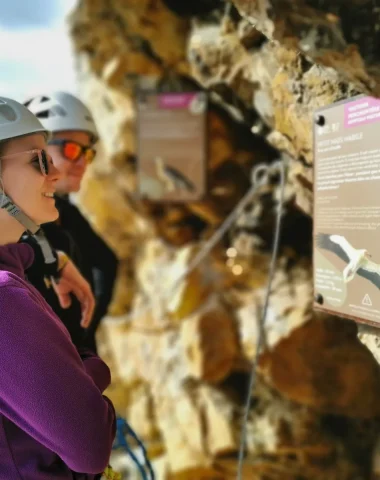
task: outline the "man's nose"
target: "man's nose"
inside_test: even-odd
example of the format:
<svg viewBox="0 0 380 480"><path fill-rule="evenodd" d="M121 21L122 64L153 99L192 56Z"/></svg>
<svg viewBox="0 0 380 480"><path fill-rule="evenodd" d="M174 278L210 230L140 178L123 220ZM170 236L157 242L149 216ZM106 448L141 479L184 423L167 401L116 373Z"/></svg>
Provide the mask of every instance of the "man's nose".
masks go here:
<svg viewBox="0 0 380 480"><path fill-rule="evenodd" d="M87 166L87 162L85 158L85 156L83 153L75 163L75 165L83 168Z"/></svg>
<svg viewBox="0 0 380 480"><path fill-rule="evenodd" d="M48 174L49 180L54 181L54 182L59 180L62 176L62 174L56 167L53 162L51 162L49 163L49 167Z"/></svg>

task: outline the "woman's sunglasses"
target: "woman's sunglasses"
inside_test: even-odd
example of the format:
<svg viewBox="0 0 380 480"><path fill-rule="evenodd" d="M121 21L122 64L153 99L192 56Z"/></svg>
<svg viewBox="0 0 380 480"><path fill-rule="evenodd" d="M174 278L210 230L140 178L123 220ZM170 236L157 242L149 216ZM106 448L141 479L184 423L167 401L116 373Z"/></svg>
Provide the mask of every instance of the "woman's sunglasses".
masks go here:
<svg viewBox="0 0 380 480"><path fill-rule="evenodd" d="M71 140L57 139L49 141L49 145L56 145L61 147L61 151L63 155L67 160L71 162L75 162L79 160L83 156L87 164L90 164L93 160L96 154L96 150L91 147L81 145L81 144Z"/></svg>
<svg viewBox="0 0 380 480"><path fill-rule="evenodd" d="M24 151L12 154L1 156L0 159L14 157L12 156L17 156L23 154L37 154L31 161L32 164L38 162L40 171L42 175L47 176L49 172L49 163L52 164L52 159L50 155L46 151L42 149L34 149L32 150Z"/></svg>

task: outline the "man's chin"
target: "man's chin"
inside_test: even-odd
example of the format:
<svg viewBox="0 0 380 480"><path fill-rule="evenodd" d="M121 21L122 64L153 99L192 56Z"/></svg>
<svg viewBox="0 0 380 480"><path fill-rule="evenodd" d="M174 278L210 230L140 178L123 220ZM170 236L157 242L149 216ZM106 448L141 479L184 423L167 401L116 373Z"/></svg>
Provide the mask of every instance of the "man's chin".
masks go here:
<svg viewBox="0 0 380 480"><path fill-rule="evenodd" d="M82 178L78 179L74 178L76 179L71 179L67 186L67 193L76 193L80 190Z"/></svg>

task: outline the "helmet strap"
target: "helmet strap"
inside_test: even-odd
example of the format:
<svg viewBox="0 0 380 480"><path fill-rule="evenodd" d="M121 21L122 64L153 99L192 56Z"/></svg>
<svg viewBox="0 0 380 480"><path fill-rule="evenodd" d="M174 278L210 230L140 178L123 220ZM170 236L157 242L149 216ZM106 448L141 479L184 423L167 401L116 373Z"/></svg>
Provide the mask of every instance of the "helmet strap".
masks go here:
<svg viewBox="0 0 380 480"><path fill-rule="evenodd" d="M1 199L1 208L7 210L8 214L15 218L26 230L29 234L35 234L41 227L34 222L18 207L17 207L5 193L1 192L0 194L2 198Z"/></svg>
<svg viewBox="0 0 380 480"><path fill-rule="evenodd" d="M57 262L57 260L53 253L52 248L45 235L42 229L38 229L40 230L33 236L39 245L41 249L44 259L46 265L48 265L53 264Z"/></svg>

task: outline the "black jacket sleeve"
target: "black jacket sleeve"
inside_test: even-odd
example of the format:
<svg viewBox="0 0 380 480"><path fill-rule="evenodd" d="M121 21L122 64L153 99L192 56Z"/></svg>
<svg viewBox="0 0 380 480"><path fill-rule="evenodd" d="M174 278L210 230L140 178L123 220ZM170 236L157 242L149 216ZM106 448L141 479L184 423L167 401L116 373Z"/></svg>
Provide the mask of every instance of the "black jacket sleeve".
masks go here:
<svg viewBox="0 0 380 480"><path fill-rule="evenodd" d="M76 206L72 204L66 199L60 199L56 202L60 213L60 219L58 224L53 227L48 225L44 226L44 230L52 244L57 250L62 250L71 255L73 260L81 271L85 278L89 281L93 288L96 301L96 307L93 320L89 331L95 331L101 319L107 312L108 307L111 300L117 272L118 262L116 255L106 243L93 229L89 223ZM67 245L59 245L65 237ZM69 243L71 244L70 252L66 251ZM49 234L55 228L53 236ZM70 242L67 241L70 237Z"/></svg>
<svg viewBox="0 0 380 480"><path fill-rule="evenodd" d="M84 344L86 331L80 325L82 313L80 304L75 297L71 294L71 305L67 308L62 308L58 298L52 286L51 277L56 277L58 272L58 261L55 249L51 250L55 259L55 263L47 264L40 245L35 236L29 235L25 235L21 238L21 242L29 244L33 249L35 258L33 263L26 272L27 279L41 294L69 331L73 343L78 348ZM71 256L73 253L67 240L64 235L60 235L61 249ZM95 350L93 343L90 346Z"/></svg>
<svg viewBox="0 0 380 480"><path fill-rule="evenodd" d="M96 306L92 323L89 330L95 330L103 316L107 313L108 307L111 301L118 267L118 260L115 254L108 246L101 237L97 235L86 220L82 225L84 236L88 239L92 268L94 292L96 300Z"/></svg>

